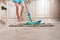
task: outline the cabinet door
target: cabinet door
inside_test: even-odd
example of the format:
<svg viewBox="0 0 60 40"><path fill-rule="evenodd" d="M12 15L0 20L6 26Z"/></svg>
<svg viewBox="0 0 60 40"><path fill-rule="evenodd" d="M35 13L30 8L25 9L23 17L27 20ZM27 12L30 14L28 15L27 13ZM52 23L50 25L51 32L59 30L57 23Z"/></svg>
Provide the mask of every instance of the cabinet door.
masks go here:
<svg viewBox="0 0 60 40"><path fill-rule="evenodd" d="M4 9L6 5L5 5L2 3L0 3L0 18L2 19L6 19L6 17L7 11ZM2 5L4 8L2 10Z"/></svg>
<svg viewBox="0 0 60 40"><path fill-rule="evenodd" d="M7 10L8 16L8 18L11 19L15 19L16 17L16 10L15 5L12 1L8 1L7 6L7 8L8 12Z"/></svg>
<svg viewBox="0 0 60 40"><path fill-rule="evenodd" d="M36 3L36 17L49 17L49 15L50 11L49 13L50 7L49 0L37 0Z"/></svg>

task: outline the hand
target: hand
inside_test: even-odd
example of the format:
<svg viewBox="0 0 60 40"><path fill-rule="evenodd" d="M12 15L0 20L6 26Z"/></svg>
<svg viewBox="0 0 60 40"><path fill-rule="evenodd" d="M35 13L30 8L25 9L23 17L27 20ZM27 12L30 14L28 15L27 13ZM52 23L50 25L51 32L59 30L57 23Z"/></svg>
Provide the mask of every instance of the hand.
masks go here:
<svg viewBox="0 0 60 40"><path fill-rule="evenodd" d="M29 3L33 0L26 0L26 3Z"/></svg>

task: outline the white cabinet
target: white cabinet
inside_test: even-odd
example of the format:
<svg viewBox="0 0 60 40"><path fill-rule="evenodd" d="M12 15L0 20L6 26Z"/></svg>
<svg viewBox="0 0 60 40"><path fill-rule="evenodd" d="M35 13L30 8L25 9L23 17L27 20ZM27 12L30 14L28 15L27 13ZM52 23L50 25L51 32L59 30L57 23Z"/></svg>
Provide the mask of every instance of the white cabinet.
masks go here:
<svg viewBox="0 0 60 40"><path fill-rule="evenodd" d="M5 14L7 14L7 10L2 10L1 8L2 6L6 7L6 4L5 6L2 2L0 5L0 18L2 19L6 19L7 15Z"/></svg>

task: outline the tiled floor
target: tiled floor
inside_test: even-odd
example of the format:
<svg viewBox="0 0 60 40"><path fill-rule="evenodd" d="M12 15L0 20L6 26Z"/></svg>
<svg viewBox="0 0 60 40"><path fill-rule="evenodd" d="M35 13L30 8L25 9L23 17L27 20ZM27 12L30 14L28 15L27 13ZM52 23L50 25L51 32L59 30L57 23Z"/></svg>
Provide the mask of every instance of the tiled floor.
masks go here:
<svg viewBox="0 0 60 40"><path fill-rule="evenodd" d="M56 23L52 23L56 26L54 27L9 27L11 28L7 27L6 28L6 24L5 26L0 26L0 40L60 40L60 22L54 22Z"/></svg>

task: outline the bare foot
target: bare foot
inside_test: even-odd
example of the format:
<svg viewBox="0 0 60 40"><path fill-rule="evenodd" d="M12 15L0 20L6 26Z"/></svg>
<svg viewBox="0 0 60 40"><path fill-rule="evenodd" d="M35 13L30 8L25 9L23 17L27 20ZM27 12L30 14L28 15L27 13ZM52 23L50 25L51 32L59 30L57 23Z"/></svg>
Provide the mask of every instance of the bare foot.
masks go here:
<svg viewBox="0 0 60 40"><path fill-rule="evenodd" d="M22 22L22 19L18 19L18 22Z"/></svg>

